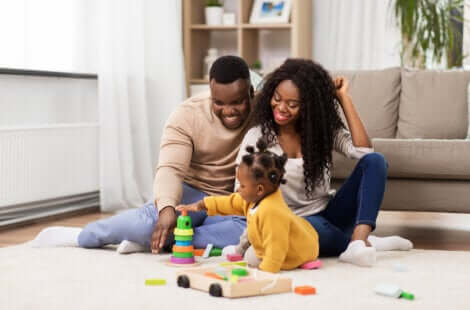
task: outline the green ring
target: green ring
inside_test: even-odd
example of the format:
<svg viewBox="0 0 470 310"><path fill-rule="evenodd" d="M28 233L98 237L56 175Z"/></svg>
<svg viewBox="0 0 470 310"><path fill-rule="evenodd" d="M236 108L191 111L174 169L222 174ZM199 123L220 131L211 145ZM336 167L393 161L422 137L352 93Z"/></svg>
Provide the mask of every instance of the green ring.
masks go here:
<svg viewBox="0 0 470 310"><path fill-rule="evenodd" d="M192 241L192 236L175 236L175 240L180 241Z"/></svg>
<svg viewBox="0 0 470 310"><path fill-rule="evenodd" d="M173 256L177 258L189 258L193 257L193 253L191 252L173 252Z"/></svg>

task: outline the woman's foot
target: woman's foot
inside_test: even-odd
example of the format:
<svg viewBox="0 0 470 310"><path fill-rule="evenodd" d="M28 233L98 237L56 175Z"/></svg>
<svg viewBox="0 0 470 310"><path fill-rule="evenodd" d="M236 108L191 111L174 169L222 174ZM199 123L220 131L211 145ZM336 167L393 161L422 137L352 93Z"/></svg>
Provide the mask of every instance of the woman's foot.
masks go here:
<svg viewBox="0 0 470 310"><path fill-rule="evenodd" d="M339 256L339 260L344 262L349 263L360 266L367 267L372 267L376 260L376 249L373 247L367 247L364 241L360 240L356 240L351 242L350 242L346 250Z"/></svg>
<svg viewBox="0 0 470 310"><path fill-rule="evenodd" d="M82 230L82 228L54 226L43 229L32 241L32 247L78 247L78 236Z"/></svg>
<svg viewBox="0 0 470 310"><path fill-rule="evenodd" d="M371 235L368 238L368 242L378 251L385 251L398 250L407 251L413 249L413 243L409 240L398 236L378 237Z"/></svg>

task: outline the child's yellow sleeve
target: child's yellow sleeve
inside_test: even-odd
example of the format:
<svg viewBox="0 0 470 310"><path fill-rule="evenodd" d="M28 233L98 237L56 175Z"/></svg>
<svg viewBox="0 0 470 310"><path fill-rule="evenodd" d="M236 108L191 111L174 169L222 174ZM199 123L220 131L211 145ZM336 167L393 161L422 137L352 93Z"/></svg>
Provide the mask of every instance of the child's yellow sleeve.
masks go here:
<svg viewBox="0 0 470 310"><path fill-rule="evenodd" d="M259 266L260 270L276 273L280 271L287 255L289 244L289 237L290 223L283 215L276 212L272 212L272 210L267 210L263 217L263 221L260 226L261 230L261 235L264 252L264 255Z"/></svg>
<svg viewBox="0 0 470 310"><path fill-rule="evenodd" d="M245 216L249 206L247 202L237 193L232 194L227 196L210 196L204 198L204 203L207 209L207 214L211 216L216 215L238 215Z"/></svg>

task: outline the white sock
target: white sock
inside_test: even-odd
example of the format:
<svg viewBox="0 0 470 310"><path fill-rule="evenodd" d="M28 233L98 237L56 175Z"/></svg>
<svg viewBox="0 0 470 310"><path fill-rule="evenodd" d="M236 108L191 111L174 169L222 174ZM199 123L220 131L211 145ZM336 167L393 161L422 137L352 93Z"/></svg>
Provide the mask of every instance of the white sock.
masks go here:
<svg viewBox="0 0 470 310"><path fill-rule="evenodd" d="M82 228L54 226L43 229L32 241L32 247L78 247L78 236L82 230Z"/></svg>
<svg viewBox="0 0 470 310"><path fill-rule="evenodd" d="M346 250L339 256L339 260L345 262L360 266L369 267L375 263L376 259L376 249L373 247L367 247L364 241L360 240L356 240L351 242L350 242Z"/></svg>
<svg viewBox="0 0 470 310"><path fill-rule="evenodd" d="M413 248L413 243L407 239L398 236L378 237L371 235L368 238L368 240L373 247L378 251L402 250L407 251Z"/></svg>
<svg viewBox="0 0 470 310"><path fill-rule="evenodd" d="M143 252L147 251L147 248L146 247L134 242L126 240L123 240L119 245L117 249L117 252L121 254L126 254L139 252Z"/></svg>
<svg viewBox="0 0 470 310"><path fill-rule="evenodd" d="M222 257L226 257L228 253L229 254L234 254L238 253L236 251L236 245L230 245L225 247L224 247L222 251Z"/></svg>

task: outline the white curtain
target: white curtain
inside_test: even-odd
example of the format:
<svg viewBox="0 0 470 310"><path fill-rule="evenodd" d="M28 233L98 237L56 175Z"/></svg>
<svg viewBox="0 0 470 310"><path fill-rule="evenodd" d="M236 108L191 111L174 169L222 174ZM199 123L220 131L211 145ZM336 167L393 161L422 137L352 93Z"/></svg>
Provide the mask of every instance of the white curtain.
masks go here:
<svg viewBox="0 0 470 310"><path fill-rule="evenodd" d="M100 141L100 175L101 205L103 212L139 206L153 197L152 188L154 169L158 160L158 152L163 126L170 113L185 97L182 40L182 4L181 0L22 0L0 0L0 37L2 41L0 52L0 67L56 71L97 73L99 77L98 89L99 95Z"/></svg>
<svg viewBox="0 0 470 310"><path fill-rule="evenodd" d="M400 65L400 34L395 22L392 3L387 0L314 0L313 5L313 58L330 70L336 70L377 69Z"/></svg>
<svg viewBox="0 0 470 310"><path fill-rule="evenodd" d="M101 129L101 206L103 211L107 211L139 206L153 197L152 183L160 137L164 123L172 109L184 98L184 89L181 20L181 1L121 0L100 0L93 29L99 30L98 40L99 62L98 68Z"/></svg>

